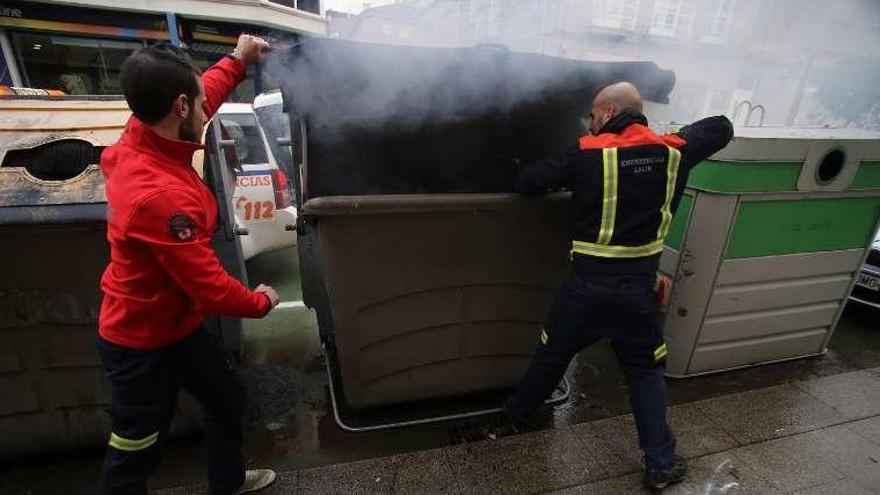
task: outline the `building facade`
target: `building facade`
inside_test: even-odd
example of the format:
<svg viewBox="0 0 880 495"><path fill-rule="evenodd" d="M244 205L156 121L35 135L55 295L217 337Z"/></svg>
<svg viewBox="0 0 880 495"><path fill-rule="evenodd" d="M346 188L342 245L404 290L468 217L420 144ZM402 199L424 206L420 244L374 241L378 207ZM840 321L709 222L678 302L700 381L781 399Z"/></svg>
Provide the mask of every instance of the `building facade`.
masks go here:
<svg viewBox="0 0 880 495"><path fill-rule="evenodd" d="M108 0L18 1L0 0L0 85L62 90L68 94L122 94L118 76L122 61L135 50L150 43L165 41L185 47L200 66L205 68L233 49L239 34L250 33L277 40L294 41L304 36L324 36L327 29L319 0ZM248 101L253 99L253 87L250 81L238 88L232 100Z"/></svg>

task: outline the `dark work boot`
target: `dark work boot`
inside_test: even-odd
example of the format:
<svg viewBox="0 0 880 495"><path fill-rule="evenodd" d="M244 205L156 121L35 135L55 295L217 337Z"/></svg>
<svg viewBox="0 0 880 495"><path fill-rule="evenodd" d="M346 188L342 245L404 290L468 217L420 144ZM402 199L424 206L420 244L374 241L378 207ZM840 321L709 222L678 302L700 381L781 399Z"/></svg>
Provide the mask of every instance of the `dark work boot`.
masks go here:
<svg viewBox="0 0 880 495"><path fill-rule="evenodd" d="M685 479L687 472L687 468L685 460L681 456L676 456L672 467L666 470L656 470L647 468L645 473L644 482L645 486L654 490L661 490L671 485L677 484Z"/></svg>

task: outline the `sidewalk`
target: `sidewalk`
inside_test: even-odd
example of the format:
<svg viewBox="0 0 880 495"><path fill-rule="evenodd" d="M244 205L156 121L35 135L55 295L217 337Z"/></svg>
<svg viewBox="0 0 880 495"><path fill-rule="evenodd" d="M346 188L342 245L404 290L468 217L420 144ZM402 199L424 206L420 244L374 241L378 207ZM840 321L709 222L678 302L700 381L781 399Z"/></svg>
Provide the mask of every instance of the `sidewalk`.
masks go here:
<svg viewBox="0 0 880 495"><path fill-rule="evenodd" d="M670 422L678 437L680 453L689 459L690 474L687 482L663 492L673 494L753 493L758 494L861 494L880 493L880 367L729 395L669 408ZM631 414L609 419L505 438L498 441L466 444L358 462L280 473L277 483L260 494L315 493L510 493L623 494L647 493L641 487L641 463ZM202 487L195 486L155 492L164 495L204 493Z"/></svg>

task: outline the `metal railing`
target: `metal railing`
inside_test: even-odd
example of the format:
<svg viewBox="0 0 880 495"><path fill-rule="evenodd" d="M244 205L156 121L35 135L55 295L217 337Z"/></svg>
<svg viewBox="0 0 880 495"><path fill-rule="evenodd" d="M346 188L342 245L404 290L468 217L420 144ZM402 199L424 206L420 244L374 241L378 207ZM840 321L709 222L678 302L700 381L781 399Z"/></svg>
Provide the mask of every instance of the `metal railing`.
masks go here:
<svg viewBox="0 0 880 495"><path fill-rule="evenodd" d="M760 110L760 118L757 126L759 127L763 126L766 110L764 106L759 104L755 105L749 100L743 100L737 104L732 115L731 120L735 125L738 114L744 106L748 108L744 123L745 126L750 126L751 116L756 110Z"/></svg>

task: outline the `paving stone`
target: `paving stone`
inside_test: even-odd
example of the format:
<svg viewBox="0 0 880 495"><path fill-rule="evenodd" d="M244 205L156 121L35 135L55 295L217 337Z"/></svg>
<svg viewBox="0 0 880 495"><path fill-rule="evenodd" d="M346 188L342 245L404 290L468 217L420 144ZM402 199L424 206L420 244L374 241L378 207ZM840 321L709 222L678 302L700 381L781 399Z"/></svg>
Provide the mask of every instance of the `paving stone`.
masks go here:
<svg viewBox="0 0 880 495"><path fill-rule="evenodd" d="M642 474L631 474L625 476L613 478L577 486L571 487L556 491L550 492L554 495L651 495L655 493L646 489L642 483Z"/></svg>
<svg viewBox="0 0 880 495"><path fill-rule="evenodd" d="M876 417L850 423L847 424L847 428L855 432L864 438L876 444L880 445L880 417Z"/></svg>
<svg viewBox="0 0 880 495"><path fill-rule="evenodd" d="M465 444L445 449L446 456L459 485L465 493L535 493L582 484L608 477L607 472L568 428L564 428L504 438L497 441Z"/></svg>
<svg viewBox="0 0 880 495"><path fill-rule="evenodd" d="M643 471L643 455L638 446L638 441L634 418L630 415L626 415L599 421L572 426L571 429L593 456L606 470L610 476L618 476Z"/></svg>
<svg viewBox="0 0 880 495"><path fill-rule="evenodd" d="M708 418L715 422L741 444L746 444L791 435L845 422L847 418L830 406L797 388L787 385L781 385L702 401L693 404Z"/></svg>
<svg viewBox="0 0 880 495"><path fill-rule="evenodd" d="M633 415L627 415L571 427L581 440L611 475L621 475L643 470L642 453L638 446L638 437ZM676 435L679 453L687 458L696 457L729 449L738 446L738 442L700 410L692 405L688 404L669 408L668 419L671 428Z"/></svg>
<svg viewBox="0 0 880 495"><path fill-rule="evenodd" d="M664 491L664 495L689 494L720 494L735 493L739 495L775 495L781 493L775 486L765 479L753 468L731 454L723 452L689 460L688 465L689 471L687 479L681 484Z"/></svg>
<svg viewBox="0 0 880 495"><path fill-rule="evenodd" d="M663 491L664 495L722 494L755 495L777 495L782 493L767 481L763 479L753 470L728 454L718 453L689 461L689 473L687 479L680 484L669 487ZM565 489L552 493L563 495L636 495L657 493L644 488L641 473L637 473Z"/></svg>
<svg viewBox="0 0 880 495"><path fill-rule="evenodd" d="M461 488L455 477L454 473L442 449L434 449L427 451L418 452L398 456L400 463L395 483L395 493L402 494L417 494L428 493L441 494L462 493Z"/></svg>
<svg viewBox="0 0 880 495"><path fill-rule="evenodd" d="M846 424L806 433L805 436L817 446L818 451L828 462L845 475L854 483L869 489L880 491L880 446L864 438L854 431Z"/></svg>
<svg viewBox="0 0 880 495"><path fill-rule="evenodd" d="M794 383L795 386L803 390L839 411L850 419L858 419L880 415L880 378L865 371L858 371Z"/></svg>
<svg viewBox="0 0 880 495"><path fill-rule="evenodd" d="M380 494L393 494L395 478L400 466L400 460L394 457L388 457L351 463L328 466L299 471L298 493L309 494L369 493Z"/></svg>
<svg viewBox="0 0 880 495"><path fill-rule="evenodd" d="M278 472L275 482L264 490L258 493L261 495L285 495L297 493L298 489L298 471L286 471L282 472Z"/></svg>
<svg viewBox="0 0 880 495"><path fill-rule="evenodd" d="M723 451L739 446L737 441L715 422L709 418L697 407L691 404L669 407L667 418L670 427L676 436L678 453L686 458L692 458Z"/></svg>
<svg viewBox="0 0 880 495"><path fill-rule="evenodd" d="M822 454L822 450L805 434L791 437L777 439L732 450L728 453L742 465L754 470L760 479L767 480L780 491L785 493L832 482L845 478L844 474L835 468Z"/></svg>
<svg viewBox="0 0 880 495"><path fill-rule="evenodd" d="M876 367L872 368L868 368L863 370L864 371L872 376L877 378L880 379L880 367Z"/></svg>
<svg viewBox="0 0 880 495"><path fill-rule="evenodd" d="M297 492L298 484L298 471L285 471L278 472L275 482L264 490L260 491L260 495L287 495ZM202 484L189 484L171 488L151 491L151 495L201 495L207 493L207 487Z"/></svg>
<svg viewBox="0 0 880 495"><path fill-rule="evenodd" d="M878 491L868 490L858 485L847 479L831 482L833 483L824 484L793 492L792 495L875 495Z"/></svg>

